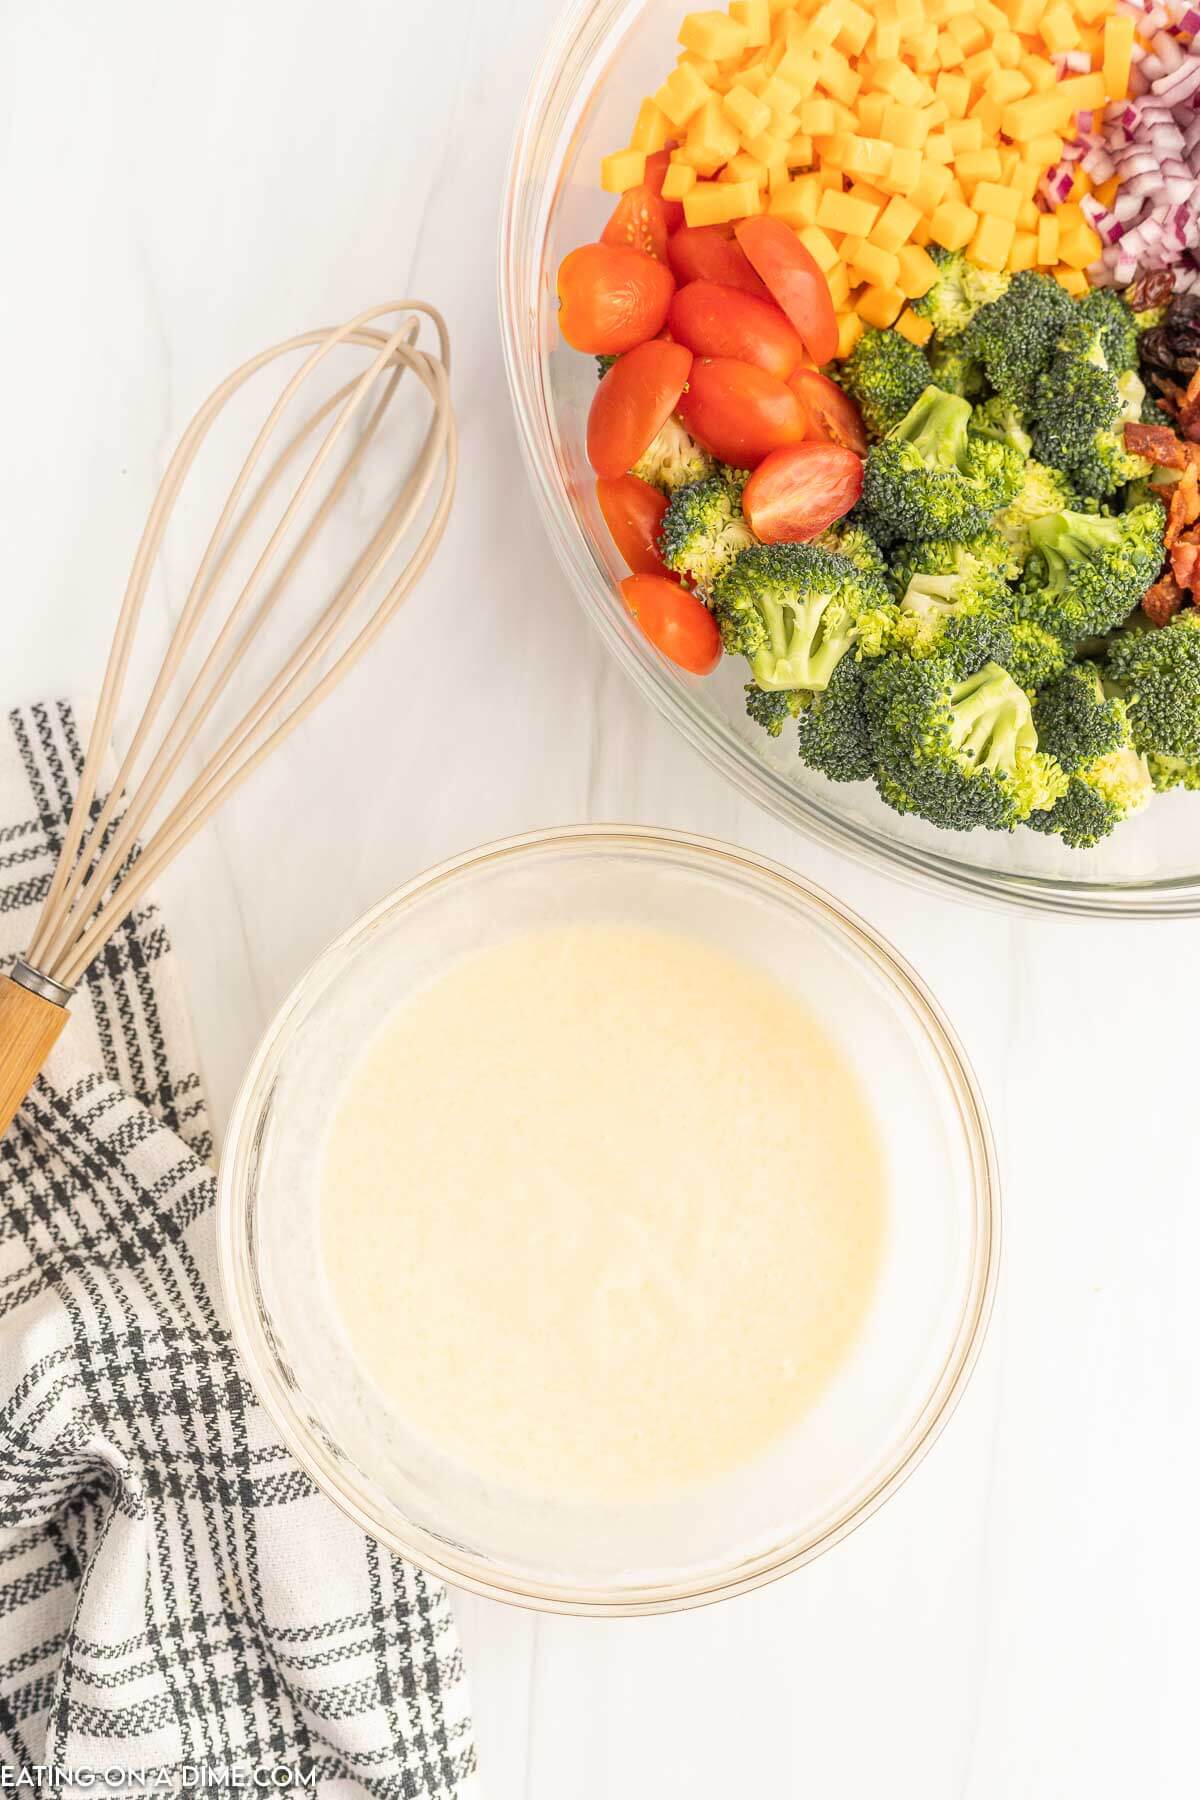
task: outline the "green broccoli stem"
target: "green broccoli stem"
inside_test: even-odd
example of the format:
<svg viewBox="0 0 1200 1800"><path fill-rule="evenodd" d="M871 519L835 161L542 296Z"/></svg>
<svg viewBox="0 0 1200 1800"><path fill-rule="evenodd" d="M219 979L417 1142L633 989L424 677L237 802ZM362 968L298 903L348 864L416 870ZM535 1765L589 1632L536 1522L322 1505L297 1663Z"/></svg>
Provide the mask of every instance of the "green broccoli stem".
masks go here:
<svg viewBox="0 0 1200 1800"><path fill-rule="evenodd" d="M967 399L930 385L926 388L915 404L889 435L892 439L911 443L924 460L933 466L947 469L960 468L967 448L971 406Z"/></svg>
<svg viewBox="0 0 1200 1800"><path fill-rule="evenodd" d="M1037 746L1036 732L1029 717L1022 714L1012 697L1012 687L998 666L990 664L956 686L949 696L951 713L949 736L955 750L976 766L994 771L1012 768L1022 752L1035 750Z"/></svg>

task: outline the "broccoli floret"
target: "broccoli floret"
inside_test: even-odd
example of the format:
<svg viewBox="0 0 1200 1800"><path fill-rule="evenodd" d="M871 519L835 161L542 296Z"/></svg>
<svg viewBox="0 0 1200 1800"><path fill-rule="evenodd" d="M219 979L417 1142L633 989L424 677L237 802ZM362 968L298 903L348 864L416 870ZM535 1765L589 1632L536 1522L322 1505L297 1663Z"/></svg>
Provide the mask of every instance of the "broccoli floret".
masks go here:
<svg viewBox="0 0 1200 1800"><path fill-rule="evenodd" d="M860 525L843 521L830 527L814 541L816 547L841 554L865 572L885 578L887 574L887 563L882 551L868 531Z"/></svg>
<svg viewBox="0 0 1200 1800"><path fill-rule="evenodd" d="M1138 421L1145 424L1158 426L1174 432L1177 428L1177 421L1164 407L1159 396L1145 389L1143 383L1143 398L1138 416Z"/></svg>
<svg viewBox="0 0 1200 1800"><path fill-rule="evenodd" d="M850 782L868 779L873 771L874 753L865 706L865 683L862 665L851 655L840 660L826 688L813 696L809 705L800 713L798 741L801 761L834 781Z"/></svg>
<svg viewBox="0 0 1200 1800"><path fill-rule="evenodd" d="M987 391L986 378L981 364L963 348L961 339L952 339L948 342L935 342L928 354L930 377L935 385L947 391L974 401L982 397Z"/></svg>
<svg viewBox="0 0 1200 1800"><path fill-rule="evenodd" d="M691 436L680 422L672 414L630 472L669 495L682 486L699 481L714 473L716 466L714 459Z"/></svg>
<svg viewBox="0 0 1200 1800"><path fill-rule="evenodd" d="M796 688L819 691L826 687L835 668L856 641L860 616L889 603L884 581L859 568L846 557L805 544L756 545L740 554L716 583L711 601L726 650L748 657L756 684L769 691Z"/></svg>
<svg viewBox="0 0 1200 1800"><path fill-rule="evenodd" d="M897 593L902 595L915 575L938 575L957 574L984 575L1007 580L1019 573L1005 539L992 529L986 529L973 537L963 540L927 539L898 548L893 558L891 576Z"/></svg>
<svg viewBox="0 0 1200 1800"><path fill-rule="evenodd" d="M965 329L982 306L997 301L1007 289L1010 278L1005 274L986 271L969 264L961 251L949 251L932 244L928 250L938 269L937 279L926 294L912 302L912 310L919 316L928 320L941 339L951 338Z"/></svg>
<svg viewBox="0 0 1200 1800"><path fill-rule="evenodd" d="M1010 548L1015 563L1022 567L1029 554L1029 525L1034 518L1067 510L1072 506L1073 496L1067 479L1062 472L1034 460L1026 462L1022 487L1013 500L992 519L992 527L1001 534Z"/></svg>
<svg viewBox="0 0 1200 1800"><path fill-rule="evenodd" d="M1096 434L1111 427L1122 406L1115 373L1109 369L1099 328L1076 316L1064 331L1044 372L1037 379L1032 410L1035 454L1039 460L1065 469L1086 455Z"/></svg>
<svg viewBox="0 0 1200 1800"><path fill-rule="evenodd" d="M801 714L810 697L799 689L766 691L751 683L746 686L746 710L750 718L773 737L779 737L787 721Z"/></svg>
<svg viewBox="0 0 1200 1800"><path fill-rule="evenodd" d="M1133 314L1123 297L1113 288L1093 288L1076 302L1076 315L1099 330L1108 367L1116 373L1138 370L1138 328Z"/></svg>
<svg viewBox="0 0 1200 1800"><path fill-rule="evenodd" d="M1077 494L1084 499L1106 500L1127 484L1147 478L1155 467L1146 459L1130 453L1124 444L1124 424L1140 420L1145 400L1145 388L1139 376L1132 371L1120 375L1117 383L1120 399L1118 414L1110 427L1097 433L1084 452L1070 458L1064 465Z"/></svg>
<svg viewBox="0 0 1200 1800"><path fill-rule="evenodd" d="M1130 309L1132 321L1138 334L1157 327L1165 321L1171 302L1170 297L1161 304L1153 307L1136 310L1137 283L1126 290L1123 296Z"/></svg>
<svg viewBox="0 0 1200 1800"><path fill-rule="evenodd" d="M757 541L745 523L733 489L720 474L675 489L662 521L659 539L661 554L666 566L703 591L708 591L734 558Z"/></svg>
<svg viewBox="0 0 1200 1800"><path fill-rule="evenodd" d="M971 429L979 434L1013 446L1027 459L1032 449L1032 437L1023 414L1003 397L996 395L975 406L971 420Z"/></svg>
<svg viewBox="0 0 1200 1800"><path fill-rule="evenodd" d="M1060 639L1030 619L1016 618L1010 622L1010 649L1002 664L1020 687L1032 692L1040 689L1060 676L1068 664L1069 652Z"/></svg>
<svg viewBox="0 0 1200 1800"><path fill-rule="evenodd" d="M1032 815L1028 823L1039 831L1060 836L1072 848L1088 848L1103 840L1120 822L1145 808L1153 792L1150 771L1133 743L1127 710L1123 699L1106 694L1100 669L1092 662L1076 664L1034 698L1033 713L1040 747L1054 758L1068 778L1068 787L1049 812Z"/></svg>
<svg viewBox="0 0 1200 1800"><path fill-rule="evenodd" d="M892 330L866 329L839 370L840 383L857 403L871 438L881 437L903 418L931 381L929 366L922 349Z"/></svg>
<svg viewBox="0 0 1200 1800"><path fill-rule="evenodd" d="M882 798L899 812L916 812L940 829L1010 829L1037 810L1048 810L1066 789L1066 778L1051 759L1039 750L1029 698L1004 669L990 663L962 680L952 664L938 657L914 658L892 657L868 666L865 678L868 716L878 759L878 785Z"/></svg>
<svg viewBox="0 0 1200 1800"><path fill-rule="evenodd" d="M964 539L980 533L992 512L1007 504L1019 489L1024 461L1011 447L969 433L970 403L930 385L906 415L880 443L871 446L865 464L861 514L875 535L886 541L904 541L930 537Z"/></svg>
<svg viewBox="0 0 1200 1800"><path fill-rule="evenodd" d="M1030 556L1021 583L1020 611L1070 646L1113 630L1129 616L1159 571L1163 552L1163 515L1160 507L1148 505L1117 516L1066 511L1033 520L1029 526Z"/></svg>
<svg viewBox="0 0 1200 1800"><path fill-rule="evenodd" d="M1032 270L1016 274L1000 297L979 310L970 323L964 347L982 362L990 386L1017 408L1028 412L1033 402L1037 379L1049 364L1058 342L1072 319L1073 301L1055 279Z"/></svg>
<svg viewBox="0 0 1200 1800"><path fill-rule="evenodd" d="M1200 785L1200 611L1193 608L1178 613L1162 628L1133 627L1116 635L1108 645L1106 673L1127 705L1134 744L1148 759L1156 787Z"/></svg>
<svg viewBox="0 0 1200 1800"><path fill-rule="evenodd" d="M915 656L937 656L952 664L957 674L966 675L990 662L1007 668L1012 649L1011 628L1013 620L1010 591L1002 580L989 572L946 574L914 574L900 603L891 642L895 650Z"/></svg>
<svg viewBox="0 0 1200 1800"><path fill-rule="evenodd" d="M598 379L602 379L608 372L616 361L618 356L614 353L601 353L596 355L597 375Z"/></svg>

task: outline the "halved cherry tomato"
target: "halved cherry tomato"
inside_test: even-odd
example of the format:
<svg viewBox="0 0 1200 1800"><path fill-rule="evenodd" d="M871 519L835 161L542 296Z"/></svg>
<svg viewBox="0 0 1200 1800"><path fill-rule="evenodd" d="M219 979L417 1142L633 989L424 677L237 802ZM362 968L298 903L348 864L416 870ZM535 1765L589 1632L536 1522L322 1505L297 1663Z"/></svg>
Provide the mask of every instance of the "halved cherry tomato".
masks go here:
<svg viewBox="0 0 1200 1800"><path fill-rule="evenodd" d="M627 609L653 644L665 655L683 669L698 675L709 674L721 659L721 638L715 622L701 601L677 583L656 574L633 574L620 582L620 590Z"/></svg>
<svg viewBox="0 0 1200 1800"><path fill-rule="evenodd" d="M566 341L575 349L596 354L620 354L653 337L662 329L675 283L668 269L654 258L625 245L586 244L567 254L558 271L559 326Z"/></svg>
<svg viewBox="0 0 1200 1800"><path fill-rule="evenodd" d="M644 183L660 197L669 233L677 230L684 224L684 210L681 202L662 200L662 189L670 159L670 153L675 143L670 140L665 148L648 156L645 164Z"/></svg>
<svg viewBox="0 0 1200 1800"><path fill-rule="evenodd" d="M839 333L828 283L818 264L790 227L777 217L759 216L741 220L735 227L735 237L753 267L803 339L815 363L828 363L837 353Z"/></svg>
<svg viewBox="0 0 1200 1800"><path fill-rule="evenodd" d="M730 358L695 359L678 411L688 429L716 458L737 468L753 468L771 452L802 440L808 427L807 415L798 397L783 381L750 363Z"/></svg>
<svg viewBox="0 0 1200 1800"><path fill-rule="evenodd" d="M618 358L598 384L589 412L586 443L589 460L599 476L613 479L631 469L678 404L692 365L692 354L684 346L656 339L639 345Z"/></svg>
<svg viewBox="0 0 1200 1800"><path fill-rule="evenodd" d="M763 460L747 482L743 496L743 514L755 534L766 543L812 540L849 511L862 493L863 461L843 446L808 441L780 449Z"/></svg>
<svg viewBox="0 0 1200 1800"><path fill-rule="evenodd" d="M804 355L804 344L781 310L773 303L720 283L699 280L677 289L668 312L668 322L674 338L702 356L729 357L752 363L787 382Z"/></svg>
<svg viewBox="0 0 1200 1800"><path fill-rule="evenodd" d="M619 552L633 573L656 574L671 578L659 554L658 537L667 504L665 496L650 484L631 474L623 474L614 479L597 479L596 494L604 520Z"/></svg>
<svg viewBox="0 0 1200 1800"><path fill-rule="evenodd" d="M711 281L738 288L764 299L770 298L766 288L733 238L723 235L720 229L712 226L684 227L672 233L668 243L668 261L679 285L698 280Z"/></svg>
<svg viewBox="0 0 1200 1800"><path fill-rule="evenodd" d="M664 204L659 196L647 182L624 191L601 235L601 243L630 246L665 263L668 237L668 226Z"/></svg>
<svg viewBox="0 0 1200 1800"><path fill-rule="evenodd" d="M841 387L818 371L806 367L797 370L789 379L789 384L805 406L810 420L809 436L838 444L863 457L868 450L868 440L857 404Z"/></svg>

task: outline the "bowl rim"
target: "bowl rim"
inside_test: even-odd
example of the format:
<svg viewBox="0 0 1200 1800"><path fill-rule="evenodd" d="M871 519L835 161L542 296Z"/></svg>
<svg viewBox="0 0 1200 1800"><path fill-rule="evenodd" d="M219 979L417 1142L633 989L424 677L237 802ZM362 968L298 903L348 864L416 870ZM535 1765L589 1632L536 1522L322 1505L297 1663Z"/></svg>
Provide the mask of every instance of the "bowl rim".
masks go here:
<svg viewBox="0 0 1200 1800"><path fill-rule="evenodd" d="M695 679L679 675L652 647L630 636L612 599L612 585L587 542L559 467L542 357L529 356L525 335L537 336L547 222L564 178L563 162L542 168L547 131L561 135L587 104L591 61L605 48L616 48L618 28L632 24L648 0L575 0L564 10L535 67L513 139L499 224L498 289L502 350L521 450L542 520L576 600L614 657L644 695L713 767L771 814L820 843L925 892L951 893L967 902L1029 914L1110 919L1185 919L1200 916L1200 873L1141 882L1083 881L987 867L930 846L885 836L849 818L817 789L802 792L766 763L730 727L690 702Z"/></svg>
<svg viewBox="0 0 1200 1800"><path fill-rule="evenodd" d="M993 1307L1001 1258L1001 1183L994 1139L980 1086L957 1034L922 978L881 934L819 885L767 858L728 843L680 831L617 823L551 827L502 839L447 859L403 884L355 920L306 966L263 1033L241 1081L230 1117L217 1174L216 1229L218 1265L233 1340L258 1398L292 1456L319 1489L364 1532L435 1577L468 1592L535 1611L596 1617L650 1616L693 1608L754 1590L799 1568L848 1536L905 1483L937 1439L955 1409L978 1360ZM589 1588L519 1576L409 1520L378 1517L345 1462L305 1422L283 1377L256 1295L247 1241L250 1227L247 1164L261 1131L264 1070L295 1027L296 1016L327 971L378 923L438 887L497 863L580 847L597 850L655 850L768 885L784 902L816 914L883 978L923 1032L940 1069L944 1089L956 1107L970 1168L975 1218L975 1260L965 1287L962 1312L930 1391L889 1462L828 1520L746 1560L688 1581L624 1588Z"/></svg>

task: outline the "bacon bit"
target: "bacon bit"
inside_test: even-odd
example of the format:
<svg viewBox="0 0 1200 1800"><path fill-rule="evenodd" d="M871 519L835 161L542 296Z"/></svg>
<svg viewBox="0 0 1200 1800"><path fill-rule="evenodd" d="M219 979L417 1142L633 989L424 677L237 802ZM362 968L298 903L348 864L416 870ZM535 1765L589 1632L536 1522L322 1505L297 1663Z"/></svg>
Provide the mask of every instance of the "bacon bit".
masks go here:
<svg viewBox="0 0 1200 1800"><path fill-rule="evenodd" d="M1190 459L1185 472L1174 486L1171 496L1164 542L1167 550L1173 546L1186 528L1197 522L1200 517L1200 483L1198 479L1197 460Z"/></svg>
<svg viewBox="0 0 1200 1800"><path fill-rule="evenodd" d="M1179 416L1180 428L1185 438L1193 442L1200 442L1200 369L1198 369L1189 382L1180 404Z"/></svg>
<svg viewBox="0 0 1200 1800"><path fill-rule="evenodd" d="M1170 553L1171 568L1175 580L1181 589L1190 591L1194 598L1200 575L1200 542L1192 535L1178 540Z"/></svg>
<svg viewBox="0 0 1200 1800"><path fill-rule="evenodd" d="M1124 426L1125 447L1129 453L1143 458L1161 467L1183 470L1188 460L1185 448L1176 434L1167 427L1132 422Z"/></svg>
<svg viewBox="0 0 1200 1800"><path fill-rule="evenodd" d="M1154 626L1164 626L1182 608L1183 594L1173 574L1168 571L1148 591L1141 601L1141 611Z"/></svg>

